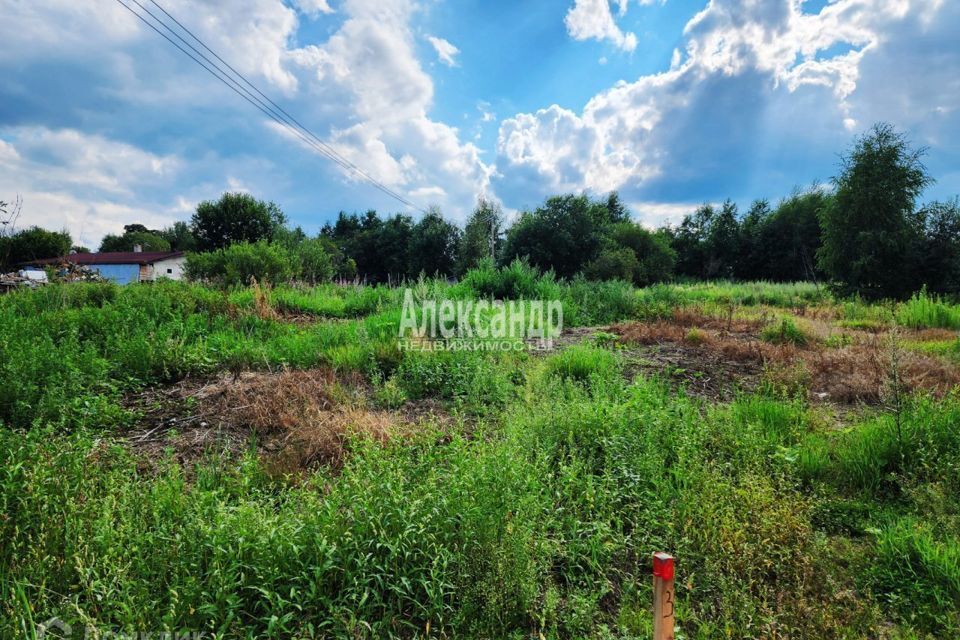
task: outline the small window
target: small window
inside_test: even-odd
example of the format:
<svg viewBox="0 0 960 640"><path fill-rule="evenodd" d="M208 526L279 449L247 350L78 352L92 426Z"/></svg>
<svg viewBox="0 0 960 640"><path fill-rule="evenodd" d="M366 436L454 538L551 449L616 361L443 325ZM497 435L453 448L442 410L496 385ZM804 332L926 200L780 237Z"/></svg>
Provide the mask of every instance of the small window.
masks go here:
<svg viewBox="0 0 960 640"><path fill-rule="evenodd" d="M172 268L169 268L166 270L168 274L172 274L173 272Z"/></svg>

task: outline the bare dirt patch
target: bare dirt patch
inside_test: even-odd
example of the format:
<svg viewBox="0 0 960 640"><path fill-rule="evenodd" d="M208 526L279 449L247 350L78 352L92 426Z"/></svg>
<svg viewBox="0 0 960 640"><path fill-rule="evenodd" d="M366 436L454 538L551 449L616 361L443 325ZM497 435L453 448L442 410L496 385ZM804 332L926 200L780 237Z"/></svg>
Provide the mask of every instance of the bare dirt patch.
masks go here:
<svg viewBox="0 0 960 640"><path fill-rule="evenodd" d="M186 380L176 385L149 390L130 399L130 406L141 413L140 425L125 436L133 451L141 454L146 465L170 452L179 463L195 463L207 455L238 456L255 444L257 452L269 470L278 474L296 473L323 465L339 468L348 454L350 441L359 436L383 443L412 434L423 421L445 424L451 420L439 406L429 403L410 404L396 411L385 411L370 407L366 399L367 385L363 378L338 379L332 371L319 369L307 371L245 372L238 375L226 374L204 380Z"/></svg>

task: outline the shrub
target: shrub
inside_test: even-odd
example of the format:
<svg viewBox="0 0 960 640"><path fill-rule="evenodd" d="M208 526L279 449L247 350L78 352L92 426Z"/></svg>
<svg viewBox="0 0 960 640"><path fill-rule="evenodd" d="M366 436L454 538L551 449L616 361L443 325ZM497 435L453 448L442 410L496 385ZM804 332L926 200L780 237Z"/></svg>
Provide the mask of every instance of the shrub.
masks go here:
<svg viewBox="0 0 960 640"><path fill-rule="evenodd" d="M296 257L281 245L265 241L260 241L253 243L239 242L219 251L188 255L186 262L186 273L189 279L211 282L223 287L247 285L254 279L261 283L278 284L289 280L296 275Z"/></svg>
<svg viewBox="0 0 960 640"><path fill-rule="evenodd" d="M587 264L584 270L585 277L591 280L621 280L629 282L633 280L639 266L636 256L631 249L625 247L605 248L595 260Z"/></svg>
<svg viewBox="0 0 960 640"><path fill-rule="evenodd" d="M311 284L315 284L331 280L334 272L332 259L325 246L323 241L319 239L308 239L298 244L295 250L300 262L299 277Z"/></svg>
<svg viewBox="0 0 960 640"><path fill-rule="evenodd" d="M516 259L507 266L497 269L491 259L483 259L476 268L470 269L464 277L463 282L476 297L499 299L533 299L538 297L544 286L553 283L552 272L542 276L539 271L524 260Z"/></svg>

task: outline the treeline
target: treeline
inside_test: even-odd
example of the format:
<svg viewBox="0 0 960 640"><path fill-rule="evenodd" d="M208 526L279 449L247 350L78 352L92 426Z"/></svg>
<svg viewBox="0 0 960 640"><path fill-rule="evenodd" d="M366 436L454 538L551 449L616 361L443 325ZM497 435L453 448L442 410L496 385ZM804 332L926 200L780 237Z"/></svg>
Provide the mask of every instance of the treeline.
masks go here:
<svg viewBox="0 0 960 640"><path fill-rule="evenodd" d="M156 231L139 224L126 225L123 234L105 236L99 251L131 251L137 245L145 251L187 250L189 277L223 285L246 284L253 278L263 281L357 279L375 283L408 280L419 276L460 277L483 262L504 266L519 260L561 278L584 277L591 280L625 280L641 286L677 278L825 282L843 295L856 294L868 298L904 298L923 287L935 293L960 294L960 209L956 199L917 207L917 199L933 180L922 163L923 149L915 149L889 125L880 124L853 142L830 186L799 190L775 205L758 199L743 213L733 201L703 205L676 225L650 230L636 223L616 192L597 200L584 195L553 196L533 210L520 213L509 227L498 204L482 198L462 228L445 219L435 207L416 220L405 213L382 217L375 211L339 215L311 238L300 227L290 228L278 205L238 193L226 193L218 200L201 203L190 220ZM7 266L35 258L63 255L72 248L69 234L32 228L2 239L0 255Z"/></svg>
<svg viewBox="0 0 960 640"><path fill-rule="evenodd" d="M743 216L730 200L717 207L705 204L675 227L664 229L677 256L676 273L690 278L789 281L802 280L825 281L842 295L859 295L869 299L904 298L924 287L935 293L955 295L960 292L960 208L956 199L917 206L918 197L934 181L921 161L925 150L912 148L904 136L884 123L857 139L844 156L830 191L819 186L792 194L773 209L765 199L754 202Z"/></svg>

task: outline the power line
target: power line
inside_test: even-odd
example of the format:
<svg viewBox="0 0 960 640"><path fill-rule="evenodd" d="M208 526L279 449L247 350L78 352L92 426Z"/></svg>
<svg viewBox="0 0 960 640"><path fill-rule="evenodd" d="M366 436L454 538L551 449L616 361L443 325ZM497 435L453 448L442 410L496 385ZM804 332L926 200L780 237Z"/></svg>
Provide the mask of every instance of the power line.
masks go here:
<svg viewBox="0 0 960 640"><path fill-rule="evenodd" d="M288 130L313 149L345 170L356 174L382 192L407 206L423 212L425 211L403 196L391 189L340 154L268 97L249 80L228 63L154 0L149 0L178 26L256 93L256 95L242 85L225 69L196 48L166 22L151 11L137 0L130 0L153 19L153 23L123 0L116 1L171 44L238 95L276 123ZM158 28L157 24L185 45L180 44Z"/></svg>

